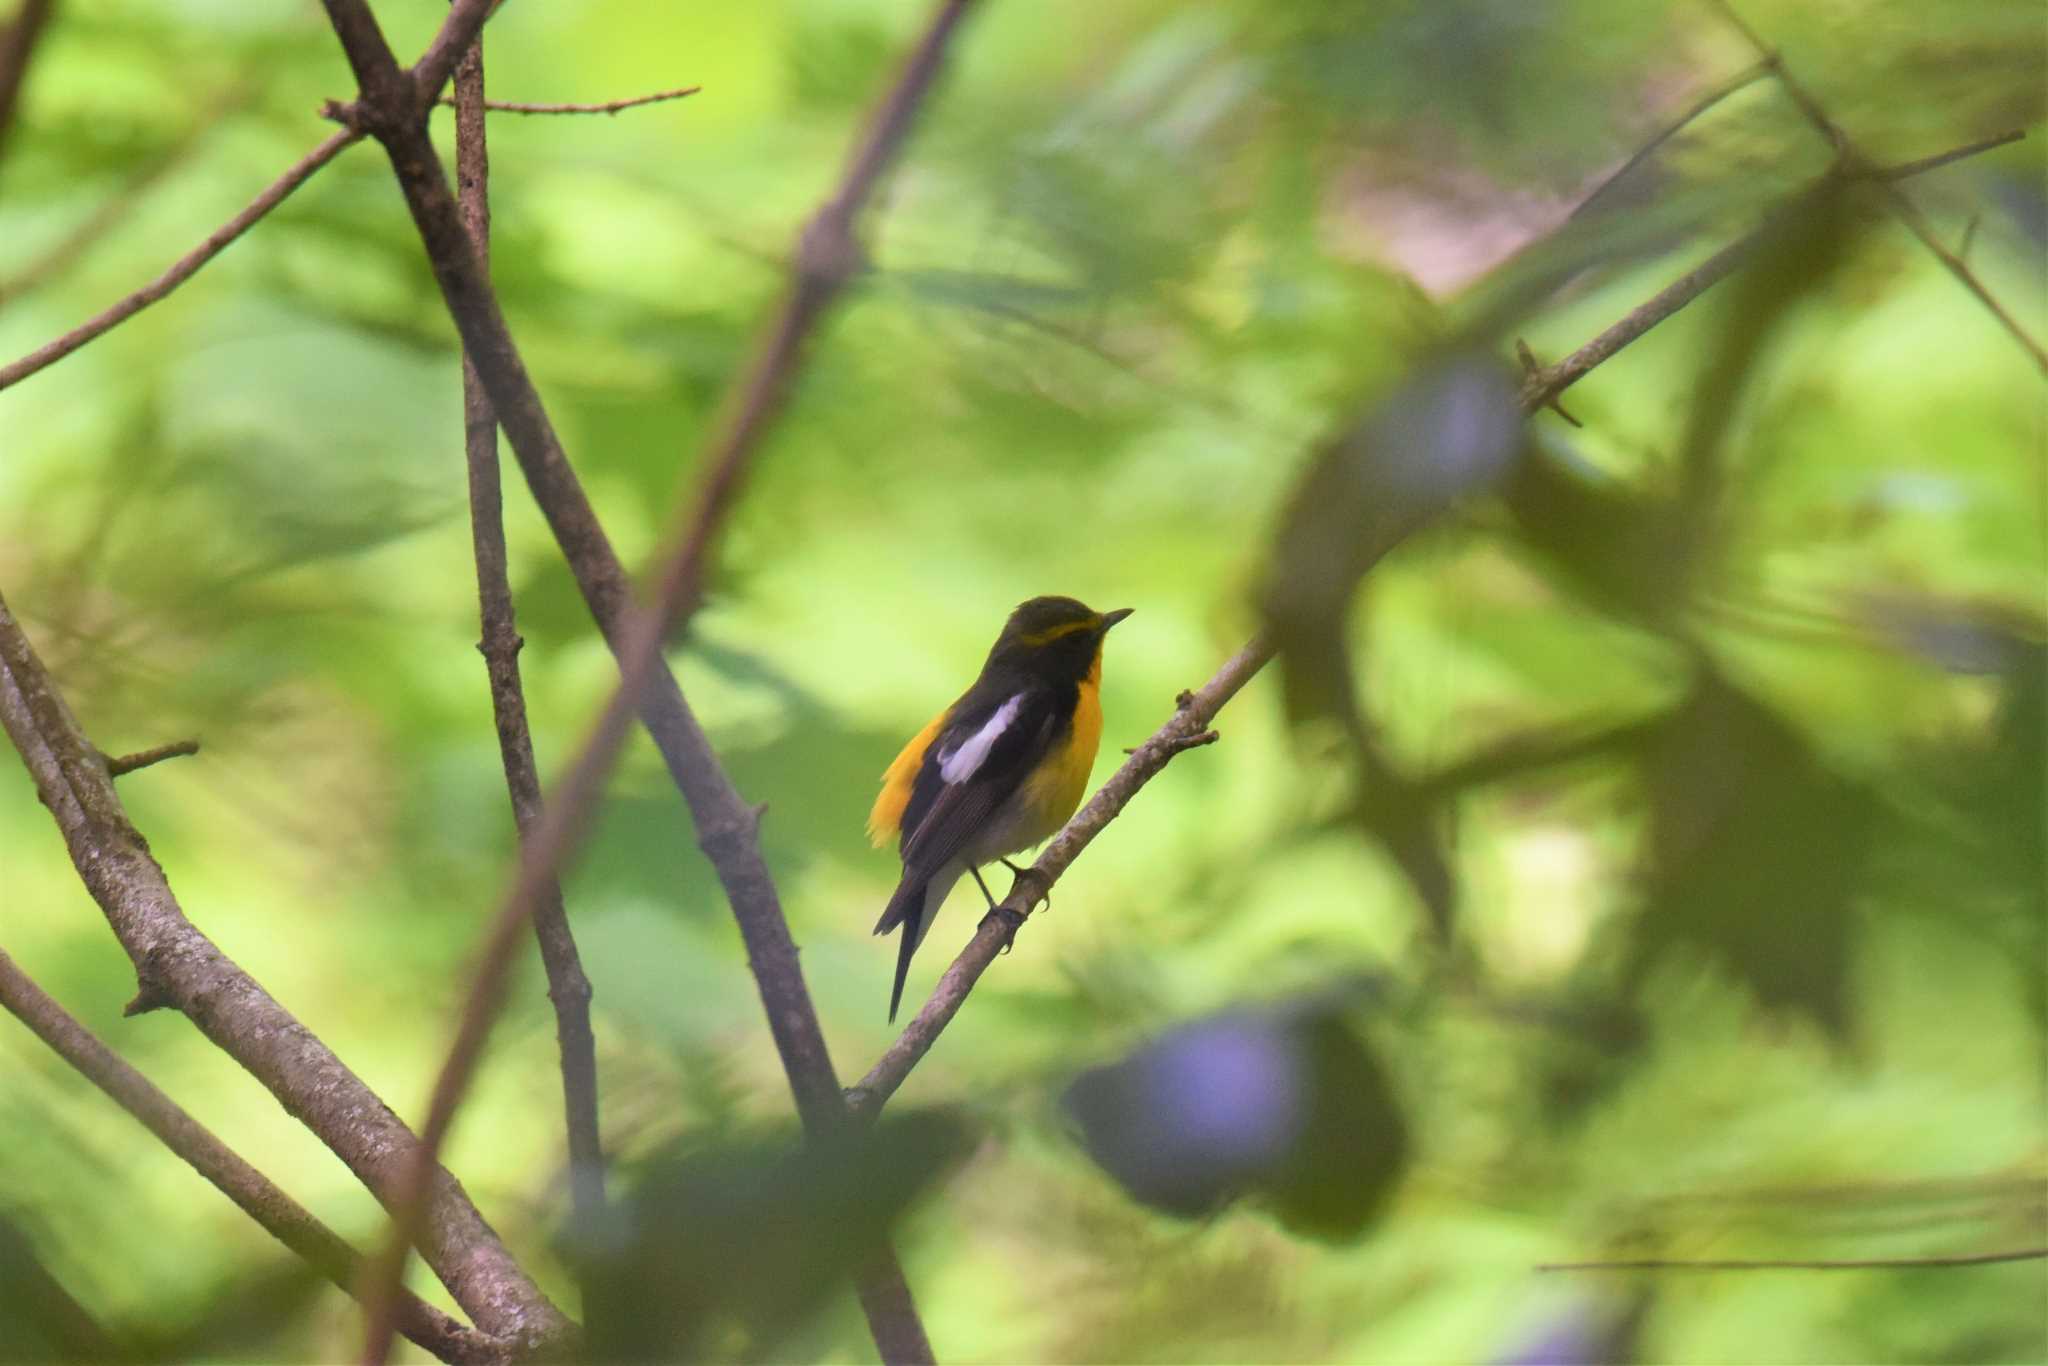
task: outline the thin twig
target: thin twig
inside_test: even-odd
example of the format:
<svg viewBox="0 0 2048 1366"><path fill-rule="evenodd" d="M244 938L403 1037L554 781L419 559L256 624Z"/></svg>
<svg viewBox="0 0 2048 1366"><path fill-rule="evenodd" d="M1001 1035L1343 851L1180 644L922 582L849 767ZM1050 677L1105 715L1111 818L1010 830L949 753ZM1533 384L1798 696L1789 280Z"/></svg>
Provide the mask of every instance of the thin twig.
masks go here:
<svg viewBox="0 0 2048 1366"><path fill-rule="evenodd" d="M250 204L174 263L159 277L65 334L0 369L0 391L66 357L172 292L288 197L297 188L362 135L348 128L329 136L257 196Z"/></svg>
<svg viewBox="0 0 2048 1366"><path fill-rule="evenodd" d="M0 598L0 725L13 740L61 832L75 868L136 968L139 991L127 1014L173 1006L248 1071L347 1165L368 1190L389 1207L398 1199L418 1141L383 1103L319 1040L189 922L168 882L127 815L98 752L83 734L19 624ZM491 1336L526 1346L566 1337L573 1328L518 1265L451 1175L435 1167L429 1217L420 1225L422 1255L477 1326Z"/></svg>
<svg viewBox="0 0 2048 1366"><path fill-rule="evenodd" d="M862 1080L848 1091L850 1105L864 1118L877 1113L937 1039L995 956L1007 943L1030 906L1018 900L1036 884L1041 894L1051 882L1038 883L1047 868L1061 871L1142 783L1207 723L1187 730L1184 711L1139 748L1090 804L1072 820L1006 898L1001 915L991 915L942 976L931 998ZM1554 366L1530 369L1518 399L1527 416L1553 405L1560 393L1736 270L1779 227L1785 209L1764 224L1694 268ZM1229 678L1227 698L1266 661L1262 653L1245 666L1250 645L1203 689L1205 695ZM1106 815L1098 815L1098 805L1115 785L1121 787L1142 759L1149 765ZM2005 138L1969 146L1919 163L1924 170L2010 140ZM1624 742L1634 729L1627 727L1585 739L1588 746ZM1447 778L1484 780L1454 770L1431 781L1432 790L1440 789ZM1069 835L1079 835L1079 844L1068 848Z"/></svg>
<svg viewBox="0 0 2048 1366"><path fill-rule="evenodd" d="M480 608L481 634L478 648L485 660L504 773L519 839L529 840L540 818L541 796L518 660L521 647L507 567L495 414L475 370L465 357L463 369L465 457ZM559 879L550 878L543 887L532 920L555 1014L562 1081L572 1211L576 1228L599 1228L605 1204L604 1164L598 1116L597 1067L590 1013L592 991L566 914ZM456 171L459 203L478 256L487 271L489 254L488 150L485 131L482 44L481 36L456 67ZM594 1295L587 1279L581 1287L586 1318Z"/></svg>
<svg viewBox="0 0 2048 1366"><path fill-rule="evenodd" d="M1914 177L1975 155L2023 140L2026 136L2025 129L2012 129L2002 133L1931 156L1874 170L1870 173L1876 180L1895 181Z"/></svg>
<svg viewBox="0 0 2048 1366"><path fill-rule="evenodd" d="M626 110L653 104L678 100L701 92L702 86L694 86L662 91L636 97L598 103L540 103L486 100L483 106L486 111L534 115L579 115L584 114L613 115ZM458 105L460 70L458 66L458 96L443 96L438 103L446 108Z"/></svg>
<svg viewBox="0 0 2048 1366"><path fill-rule="evenodd" d="M1896 184L1901 175L1876 168L1818 100L1727 0L1711 0L1715 8L1773 66L1780 87L1846 166L1875 184L1896 216L2028 353L2044 374L2048 374L2048 350L2034 340L1961 258L1943 245L1920 209ZM1995 141L1926 159L1930 168L2001 143Z"/></svg>
<svg viewBox="0 0 2048 1366"><path fill-rule="evenodd" d="M1034 863L1018 875L1003 902L982 921L974 936L942 975L926 1004L860 1082L847 1091L848 1104L859 1118L872 1119L889 1100L961 1008L976 982L1079 854L1177 754L1199 743L1217 714L1272 657L1272 648L1256 636L1226 662L1203 688L1180 696L1174 715L1142 744L1046 847Z"/></svg>
<svg viewBox="0 0 2048 1366"><path fill-rule="evenodd" d="M1721 1260L1647 1259L1597 1260L1537 1264L1534 1271L1552 1272L1656 1270L1687 1271L1820 1270L1885 1270L1951 1268L2048 1259L2048 1246L1985 1253L1903 1258L1847 1259L1725 1259Z"/></svg>
<svg viewBox="0 0 2048 1366"><path fill-rule="evenodd" d="M775 1039L807 1129L825 1132L842 1122L843 1100L760 847L757 813L741 802L659 655L666 628L694 606L719 526L750 458L783 402L807 336L861 261L852 224L905 138L970 0L943 3L853 155L839 189L804 230L790 292L723 412L701 466L705 471L647 612L635 606L622 568L565 458L465 232L430 140L406 111L428 81L400 70L363 0L324 0L361 91L354 107L332 111L368 129L384 144L457 327L539 502L620 665L622 683L524 850L517 879L494 922L422 1133L427 1153L452 1117L494 1018L513 941L584 822L634 710L639 708L680 787L739 923ZM892 1255L882 1255L876 1277L862 1280L862 1299L885 1360L930 1360L930 1350ZM364 1359L381 1361L390 1334L374 1320ZM403 1263L395 1256L379 1266L392 1285Z"/></svg>
<svg viewBox="0 0 2048 1366"><path fill-rule="evenodd" d="M259 1225L343 1291L355 1295L362 1259L345 1241L231 1149L112 1050L37 985L4 951L0 951L0 1004L91 1083L117 1103ZM400 1304L399 1329L407 1338L445 1362L492 1363L509 1360L509 1350L407 1292Z"/></svg>
<svg viewBox="0 0 2048 1366"><path fill-rule="evenodd" d="M1772 228L1766 223L1719 251L1634 309L1557 364L1528 373L1518 395L1524 411L1532 413L1554 403L1563 392L1601 364L1734 272L1757 250Z"/></svg>
<svg viewBox="0 0 2048 1366"><path fill-rule="evenodd" d="M0 303L9 302L59 276L96 243L132 216L136 203L163 178L184 165L214 129L249 103L254 87L242 86L225 91L164 151L133 171L120 185L98 203L85 218L31 262L0 280Z"/></svg>
<svg viewBox="0 0 2048 1366"><path fill-rule="evenodd" d="M1739 268L1761 245L1782 228L1788 215L1807 199L1844 176L1881 182L1905 178L2014 141L2023 131L1981 140L1913 162L1882 170L1852 169L1832 171L1806 187L1745 235L1721 249L1555 365L1527 369L1519 397L1525 412L1532 413L1555 403L1559 395L1613 355L1680 310Z"/></svg>
<svg viewBox="0 0 2048 1366"><path fill-rule="evenodd" d="M0 31L0 153L4 151L14 126L20 96L34 53L55 9L54 0L23 0L14 20Z"/></svg>
<svg viewBox="0 0 2048 1366"><path fill-rule="evenodd" d="M175 742L118 757L107 757L106 764L110 776L119 777L173 758L193 756L200 752L200 742L196 739Z"/></svg>
<svg viewBox="0 0 2048 1366"><path fill-rule="evenodd" d="M1769 61L1760 61L1706 94L1675 120L1657 133L1584 197L1568 216L1567 223L1584 215L1593 204L1636 169L1667 141L1729 97L1766 76L1773 67Z"/></svg>

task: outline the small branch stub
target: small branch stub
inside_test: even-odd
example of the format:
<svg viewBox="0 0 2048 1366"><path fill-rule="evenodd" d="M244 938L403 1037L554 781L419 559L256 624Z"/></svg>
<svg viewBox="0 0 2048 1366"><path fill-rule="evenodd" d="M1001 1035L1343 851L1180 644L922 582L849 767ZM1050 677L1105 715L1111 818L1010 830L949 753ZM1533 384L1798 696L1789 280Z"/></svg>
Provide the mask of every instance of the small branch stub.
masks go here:
<svg viewBox="0 0 2048 1366"><path fill-rule="evenodd" d="M110 776L119 777L175 757L195 756L200 750L200 742L194 739L176 742L117 757L103 755Z"/></svg>

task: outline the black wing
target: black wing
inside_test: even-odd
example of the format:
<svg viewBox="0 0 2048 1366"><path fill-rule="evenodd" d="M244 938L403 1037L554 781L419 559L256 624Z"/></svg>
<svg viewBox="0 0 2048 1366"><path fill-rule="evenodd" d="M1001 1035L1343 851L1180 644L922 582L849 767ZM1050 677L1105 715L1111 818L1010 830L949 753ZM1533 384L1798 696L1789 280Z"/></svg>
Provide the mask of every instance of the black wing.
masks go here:
<svg viewBox="0 0 2048 1366"><path fill-rule="evenodd" d="M1042 761L1071 721L1072 706L1062 707L1058 691L1026 683L1015 687L972 690L956 704L948 722L927 750L902 817L901 856L907 873L930 876L954 861ZM977 763L948 782L945 765L1000 719L999 729L985 739L986 751Z"/></svg>

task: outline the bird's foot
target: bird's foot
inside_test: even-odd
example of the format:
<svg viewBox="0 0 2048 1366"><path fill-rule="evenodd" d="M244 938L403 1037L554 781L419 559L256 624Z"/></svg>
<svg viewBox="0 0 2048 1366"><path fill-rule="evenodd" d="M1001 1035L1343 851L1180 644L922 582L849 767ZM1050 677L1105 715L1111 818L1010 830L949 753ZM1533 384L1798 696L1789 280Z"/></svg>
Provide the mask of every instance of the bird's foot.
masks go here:
<svg viewBox="0 0 2048 1366"><path fill-rule="evenodd" d="M1029 867L1021 867L1005 857L997 860L1018 879L1034 876L1034 870ZM1049 892L1039 895L1039 909L1050 911L1050 898Z"/></svg>
<svg viewBox="0 0 2048 1366"><path fill-rule="evenodd" d="M1013 949L1016 932L1025 922L1025 915L1000 905L992 908L983 918L981 924L985 926L991 921L997 922L1005 930L1001 952L1007 954Z"/></svg>

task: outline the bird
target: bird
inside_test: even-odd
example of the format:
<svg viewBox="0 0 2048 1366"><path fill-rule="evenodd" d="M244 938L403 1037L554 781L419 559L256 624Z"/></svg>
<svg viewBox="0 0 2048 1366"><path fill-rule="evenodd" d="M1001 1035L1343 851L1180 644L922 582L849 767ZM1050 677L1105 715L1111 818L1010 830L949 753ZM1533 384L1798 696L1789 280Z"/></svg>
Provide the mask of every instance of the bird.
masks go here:
<svg viewBox="0 0 2048 1366"><path fill-rule="evenodd" d="M902 930L888 1017L895 1022L910 962L940 906L963 873L971 873L992 911L997 906L978 869L1003 857L1031 847L1058 831L1077 810L1097 753L1102 727L1099 688L1104 636L1133 609L1096 612L1072 597L1041 595L1012 610L973 684L906 744L885 772L866 827L876 848L898 840L902 878L875 927L876 935Z"/></svg>

